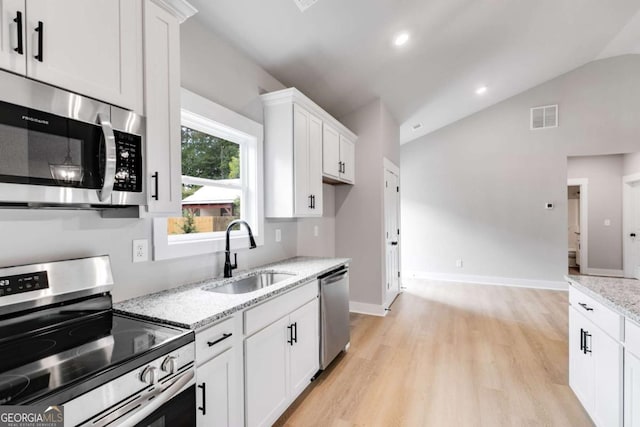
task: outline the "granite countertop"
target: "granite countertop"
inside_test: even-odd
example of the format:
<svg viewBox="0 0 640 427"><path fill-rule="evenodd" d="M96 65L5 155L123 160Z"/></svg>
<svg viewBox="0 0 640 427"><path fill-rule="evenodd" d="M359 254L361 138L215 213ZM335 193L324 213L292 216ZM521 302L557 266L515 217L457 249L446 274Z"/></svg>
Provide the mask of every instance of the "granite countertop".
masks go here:
<svg viewBox="0 0 640 427"><path fill-rule="evenodd" d="M198 329L260 302L291 289L309 280L350 262L350 258L330 258L296 257L290 259L244 271L236 272L233 279L213 278L181 286L176 288L115 303L113 308L115 312L161 323L189 329ZM224 285L238 278L254 275L263 270L296 274L293 277L268 287L243 294L226 294L211 292L205 289Z"/></svg>
<svg viewBox="0 0 640 427"><path fill-rule="evenodd" d="M573 286L610 308L616 311L635 322L640 323L640 281L633 279L629 279L605 277L587 276L570 275L565 277L569 282Z"/></svg>

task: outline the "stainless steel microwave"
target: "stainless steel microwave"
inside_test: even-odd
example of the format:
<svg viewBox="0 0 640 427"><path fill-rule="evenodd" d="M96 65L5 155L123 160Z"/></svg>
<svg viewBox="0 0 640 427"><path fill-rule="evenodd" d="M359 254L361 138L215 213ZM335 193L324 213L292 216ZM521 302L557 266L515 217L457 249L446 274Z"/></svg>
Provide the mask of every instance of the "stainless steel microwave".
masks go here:
<svg viewBox="0 0 640 427"><path fill-rule="evenodd" d="M144 118L133 112L5 72L0 73L0 207L66 207L99 208L144 205L146 201L144 155Z"/></svg>

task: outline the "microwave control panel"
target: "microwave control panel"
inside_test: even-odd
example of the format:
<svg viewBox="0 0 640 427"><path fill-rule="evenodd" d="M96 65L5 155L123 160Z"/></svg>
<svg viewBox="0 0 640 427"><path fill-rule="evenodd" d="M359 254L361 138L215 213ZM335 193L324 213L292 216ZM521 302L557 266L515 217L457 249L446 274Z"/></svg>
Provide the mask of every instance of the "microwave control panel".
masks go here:
<svg viewBox="0 0 640 427"><path fill-rule="evenodd" d="M116 143L116 166L115 181L113 189L117 191L138 192L142 192L142 142L140 136L119 131L114 130L114 134Z"/></svg>
<svg viewBox="0 0 640 427"><path fill-rule="evenodd" d="M40 272L9 276L0 277L0 297L18 294L21 293L45 289L49 287L48 282L47 271L42 271Z"/></svg>

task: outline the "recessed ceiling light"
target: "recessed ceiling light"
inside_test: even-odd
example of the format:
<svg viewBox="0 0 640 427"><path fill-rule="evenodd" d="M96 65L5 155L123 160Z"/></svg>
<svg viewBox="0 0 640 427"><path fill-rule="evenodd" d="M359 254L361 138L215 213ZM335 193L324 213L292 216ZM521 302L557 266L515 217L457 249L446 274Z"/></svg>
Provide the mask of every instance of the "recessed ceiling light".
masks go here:
<svg viewBox="0 0 640 427"><path fill-rule="evenodd" d="M408 33L406 32L402 32L395 36L394 40L393 42L395 46L399 47L405 45L408 41L410 37Z"/></svg>
<svg viewBox="0 0 640 427"><path fill-rule="evenodd" d="M477 95L481 95L486 93L488 89L486 86L480 86L482 87L478 87L475 92Z"/></svg>
<svg viewBox="0 0 640 427"><path fill-rule="evenodd" d="M423 127L422 123L418 123L412 126L412 130L415 131L416 131Z"/></svg>

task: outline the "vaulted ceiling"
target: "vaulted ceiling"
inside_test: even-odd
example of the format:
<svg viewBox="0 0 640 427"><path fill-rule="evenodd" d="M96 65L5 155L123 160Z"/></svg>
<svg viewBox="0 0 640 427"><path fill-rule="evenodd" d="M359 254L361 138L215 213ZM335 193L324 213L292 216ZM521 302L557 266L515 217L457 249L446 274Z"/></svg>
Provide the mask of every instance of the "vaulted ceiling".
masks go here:
<svg viewBox="0 0 640 427"><path fill-rule="evenodd" d="M192 0L199 12L196 17L213 31L246 53L271 74L286 85L296 87L338 118L377 97L381 98L401 125L401 142L407 142L446 125L595 59L625 53L640 53L640 2L635 0L320 0L303 13L292 0ZM409 43L399 48L393 45L393 37L403 31L410 33ZM474 92L481 86L487 86L487 92L479 96ZM423 125L418 131L411 130L417 124Z"/></svg>

